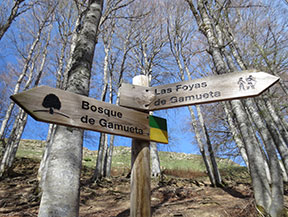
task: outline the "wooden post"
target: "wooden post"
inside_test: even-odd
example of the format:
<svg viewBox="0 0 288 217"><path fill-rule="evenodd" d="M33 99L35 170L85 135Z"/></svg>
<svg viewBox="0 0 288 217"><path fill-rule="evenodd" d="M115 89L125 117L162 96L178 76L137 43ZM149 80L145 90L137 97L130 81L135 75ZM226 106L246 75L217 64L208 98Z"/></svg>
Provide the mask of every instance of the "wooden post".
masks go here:
<svg viewBox="0 0 288 217"><path fill-rule="evenodd" d="M150 151L149 147L150 143L147 141L136 139L132 139L131 164L131 186L130 205L131 203L130 212L130 217L151 217L151 196L150 173ZM133 85L139 85L148 87L148 76L140 75L133 78Z"/></svg>

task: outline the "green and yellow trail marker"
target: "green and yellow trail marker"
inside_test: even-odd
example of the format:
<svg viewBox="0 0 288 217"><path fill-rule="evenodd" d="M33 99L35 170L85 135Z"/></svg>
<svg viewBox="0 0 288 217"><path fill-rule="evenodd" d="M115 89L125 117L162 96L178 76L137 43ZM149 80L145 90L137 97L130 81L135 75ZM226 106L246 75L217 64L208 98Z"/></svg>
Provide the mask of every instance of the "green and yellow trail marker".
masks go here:
<svg viewBox="0 0 288 217"><path fill-rule="evenodd" d="M166 119L160 118L161 117L151 116L150 114L149 118L150 134L150 140L155 141L161 143L169 144L168 143L168 136L167 127L167 123Z"/></svg>

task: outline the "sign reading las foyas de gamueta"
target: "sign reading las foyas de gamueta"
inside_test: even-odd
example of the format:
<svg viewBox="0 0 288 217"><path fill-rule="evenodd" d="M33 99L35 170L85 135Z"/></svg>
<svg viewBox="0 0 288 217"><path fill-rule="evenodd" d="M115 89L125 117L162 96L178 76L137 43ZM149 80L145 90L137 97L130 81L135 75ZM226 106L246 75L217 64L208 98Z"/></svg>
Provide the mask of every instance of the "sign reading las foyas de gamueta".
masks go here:
<svg viewBox="0 0 288 217"><path fill-rule="evenodd" d="M254 70L248 70L235 73L230 73L223 75L212 76L201 78L202 79L191 80L148 88L129 84L123 84L120 91L120 105L127 107L150 111L171 108L196 104L206 103L250 97L259 95L264 91L277 82L280 78L264 72L258 72Z"/></svg>
<svg viewBox="0 0 288 217"><path fill-rule="evenodd" d="M149 120L150 116L146 113L133 110L107 103L77 94L46 86L40 86L12 96L11 97L15 102L36 120L51 123L59 124L73 127L77 127L85 129L134 138L164 143L168 143L168 136L154 136L150 137L151 132L150 131ZM155 120L166 121L165 119L159 118Z"/></svg>

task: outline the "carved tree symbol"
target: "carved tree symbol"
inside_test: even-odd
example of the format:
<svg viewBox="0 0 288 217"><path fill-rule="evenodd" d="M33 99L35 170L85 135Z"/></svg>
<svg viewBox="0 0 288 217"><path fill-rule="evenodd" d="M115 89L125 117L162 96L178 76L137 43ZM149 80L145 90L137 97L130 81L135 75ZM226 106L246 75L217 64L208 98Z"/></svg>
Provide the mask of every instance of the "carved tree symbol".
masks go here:
<svg viewBox="0 0 288 217"><path fill-rule="evenodd" d="M44 99L42 103L42 106L46 108L49 108L49 113L51 114L55 113L54 112L53 108L54 109L60 110L61 106L61 103L59 99L56 95L52 94L48 94Z"/></svg>

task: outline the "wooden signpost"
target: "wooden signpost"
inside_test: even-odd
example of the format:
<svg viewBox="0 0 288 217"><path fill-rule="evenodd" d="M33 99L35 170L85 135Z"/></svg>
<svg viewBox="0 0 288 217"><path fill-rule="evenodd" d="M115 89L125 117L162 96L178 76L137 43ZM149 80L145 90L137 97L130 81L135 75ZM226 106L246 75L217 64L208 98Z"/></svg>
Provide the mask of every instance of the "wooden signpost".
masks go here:
<svg viewBox="0 0 288 217"><path fill-rule="evenodd" d="M150 175L151 177L150 168L150 142L142 140L136 139L132 139L131 154L131 181L130 204L130 217L151 217L151 180ZM148 77L143 75L138 75L133 78L133 84L141 85L148 87L149 83Z"/></svg>
<svg viewBox="0 0 288 217"><path fill-rule="evenodd" d="M112 134L124 136L133 138L132 146L131 191L131 198L130 216L151 216L150 173L150 160L149 141L153 141L163 143L168 143L167 124L165 119L153 116L149 116L149 111L172 108L182 106L236 99L260 95L264 91L277 82L279 78L264 72L257 72L253 70L209 77L153 87L148 87L148 81L146 76L136 76L133 80L133 85L129 84L122 84L120 92L120 105L134 109L129 109L100 101L80 95L57 89L44 86L39 87L11 96L16 103L35 119L40 121L87 129Z"/></svg>
<svg viewBox="0 0 288 217"><path fill-rule="evenodd" d="M75 127L112 134L124 136L149 141L153 141L163 143L168 143L168 135L166 138L160 137L156 137L150 138L149 114L133 110L100 101L87 97L47 86L40 86L12 96L11 97L15 102L36 120L51 123Z"/></svg>
<svg viewBox="0 0 288 217"><path fill-rule="evenodd" d="M120 105L126 107L149 111L172 108L177 107L197 104L206 103L210 103L219 101L237 99L259 95L264 91L277 82L280 78L264 72L257 72L254 70L248 70L235 73L230 73L223 75L212 76L199 79L170 84L147 88L129 84L122 84L120 92Z"/></svg>

